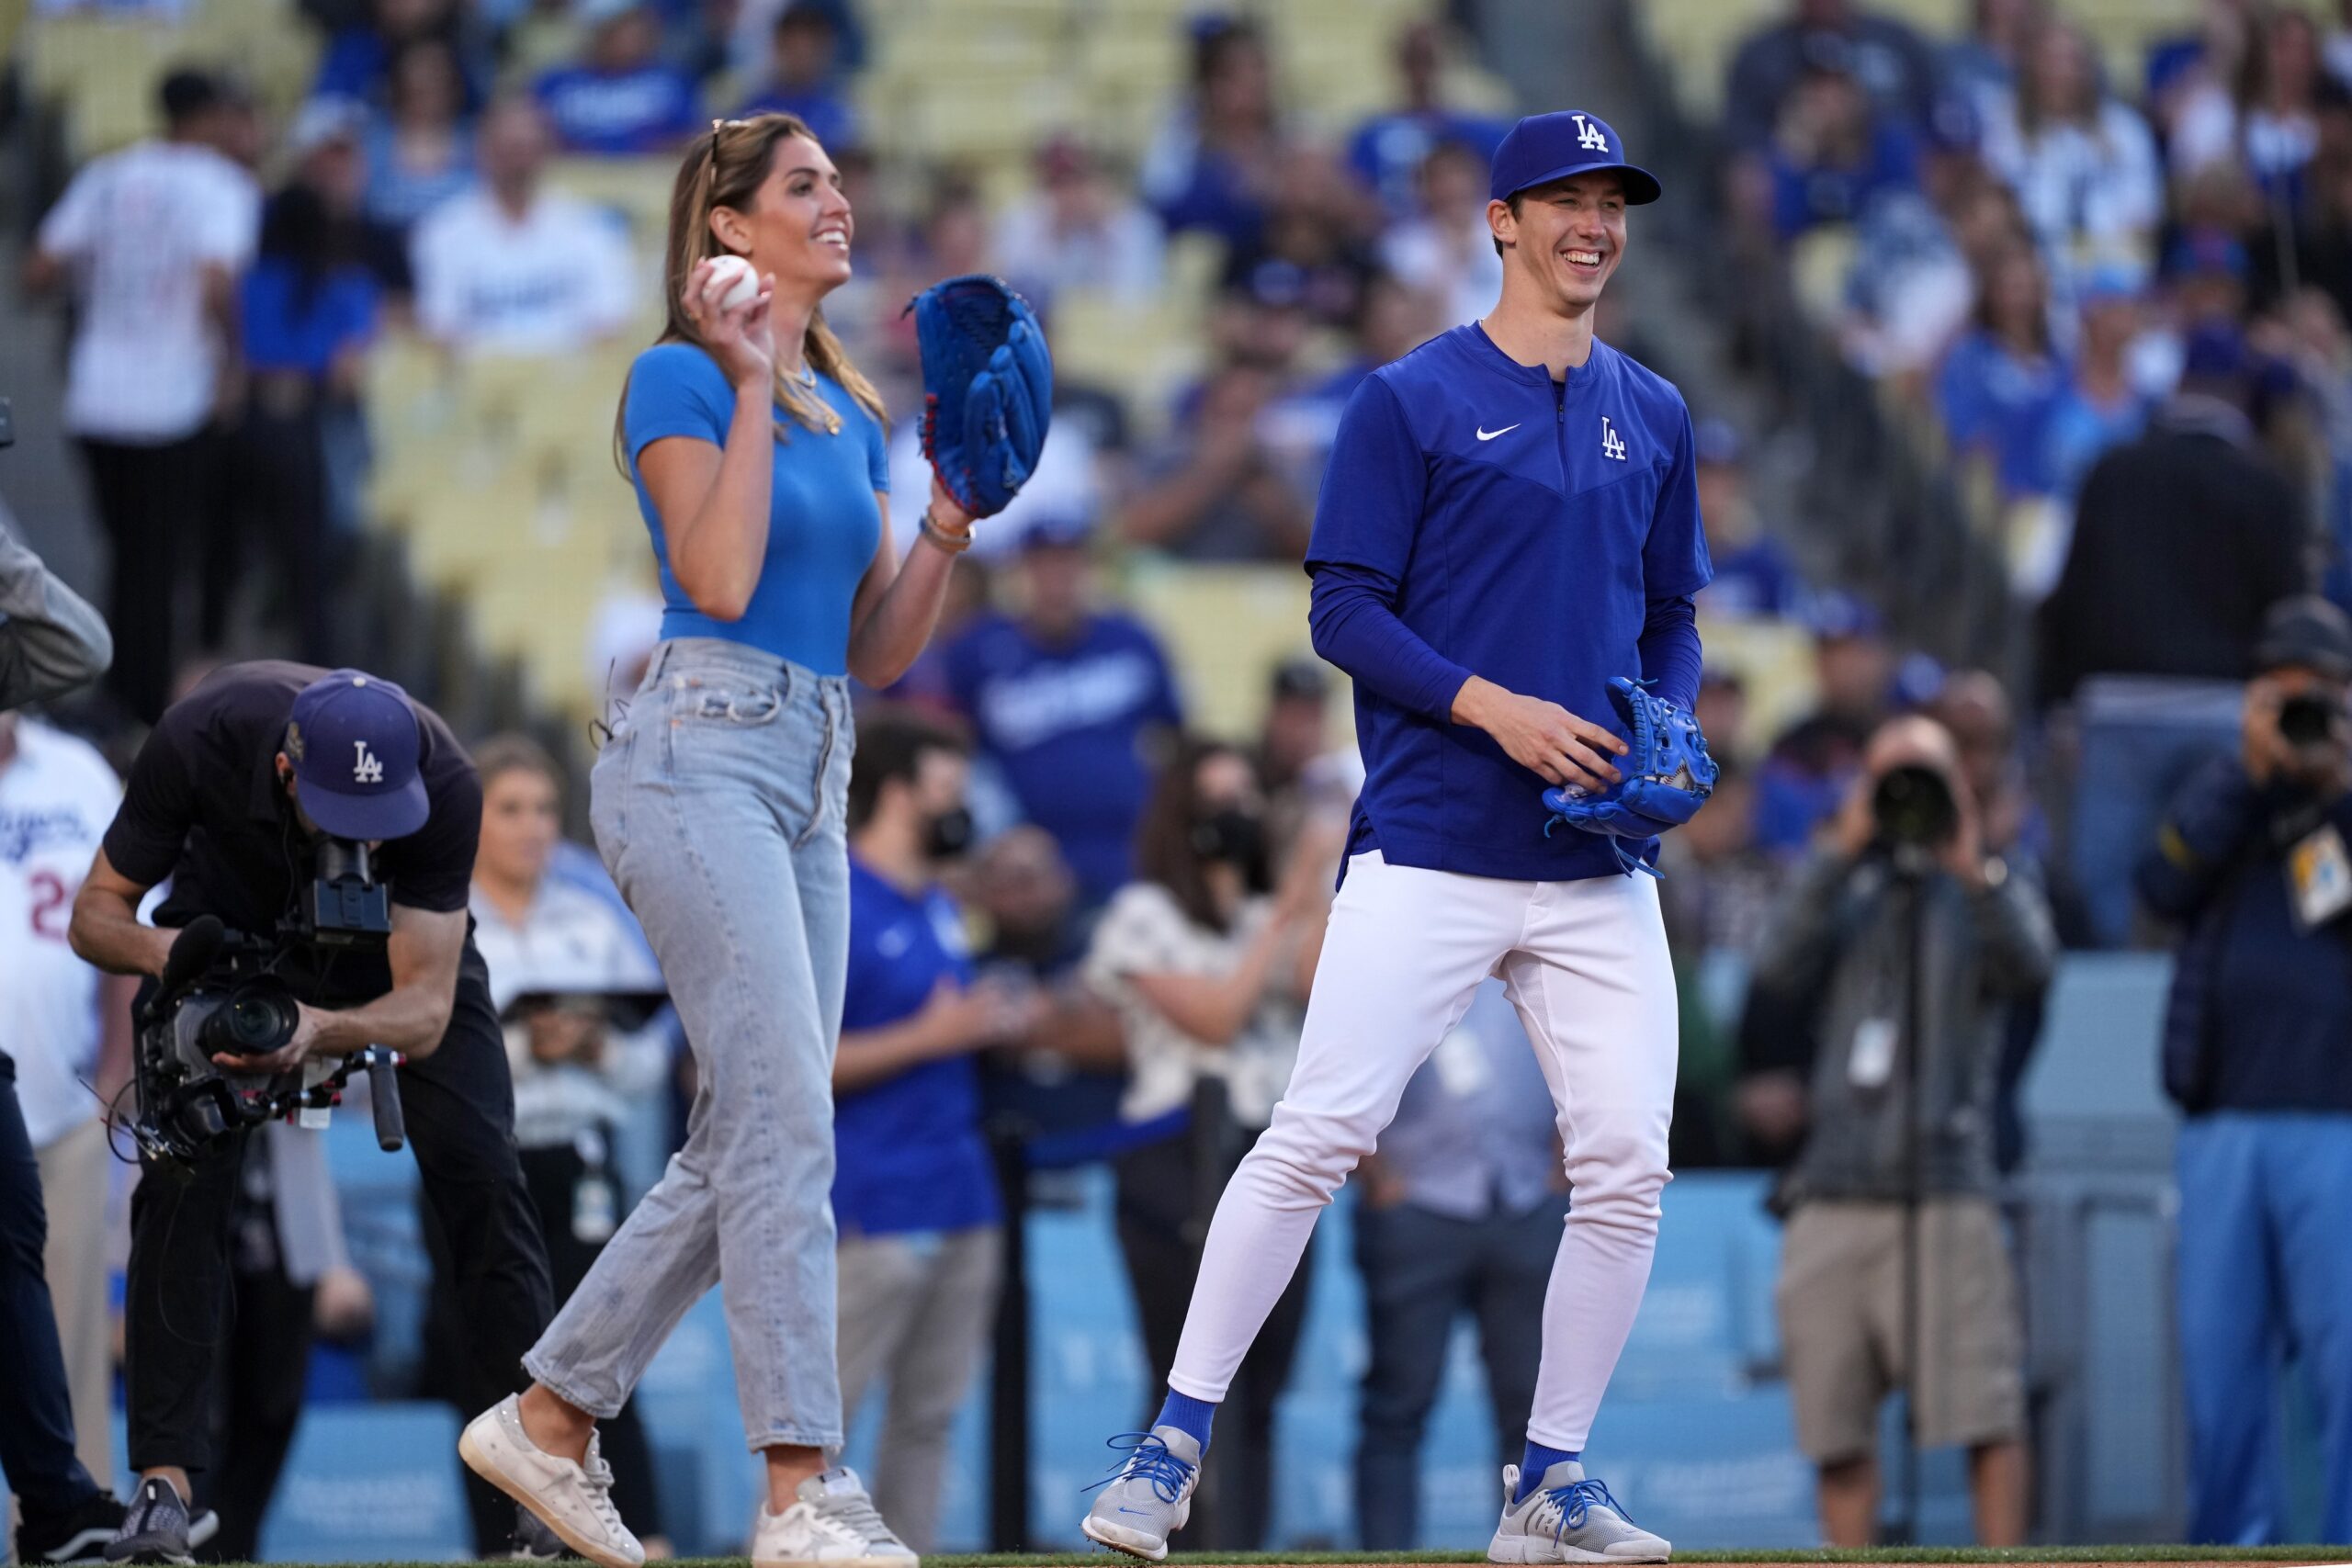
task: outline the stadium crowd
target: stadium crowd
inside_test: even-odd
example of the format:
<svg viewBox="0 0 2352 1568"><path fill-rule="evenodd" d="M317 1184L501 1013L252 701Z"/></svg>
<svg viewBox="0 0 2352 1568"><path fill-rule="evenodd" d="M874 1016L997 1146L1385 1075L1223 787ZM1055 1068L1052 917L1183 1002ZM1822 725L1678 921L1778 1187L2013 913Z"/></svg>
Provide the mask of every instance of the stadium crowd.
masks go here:
<svg viewBox="0 0 2352 1568"><path fill-rule="evenodd" d="M857 86L871 40L854 0L304 0L321 49L300 107L277 124L226 60L182 61L159 83L160 134L72 169L39 220L24 276L34 294L71 300L65 417L110 549L116 657L104 698L0 722L0 1047L15 1059L51 1213L48 1257L86 1466L104 1483L112 1355L101 1219L123 1181L80 1079L111 1100L127 1074L127 994L65 953L59 923L143 728L221 660L244 654L368 662L331 613L371 522L367 362L418 339L455 360L546 358L642 329L643 251L625 224L548 176L551 161L662 159L711 120L782 109L801 117L842 170L855 209L857 272L830 322L895 412L921 403L911 331L898 307L924 285L968 270L1006 276L1045 316L1076 297L1145 307L1212 257L1194 374L1130 385L1066 374L1031 488L982 529L938 636L898 685L859 695L849 990L837 1090L844 1384L888 1390L878 1500L901 1535L926 1549L937 1524L936 1461L984 1355L1007 1215L994 1175L1005 1142L1079 1138L1114 1166L1118 1245L1139 1303L1183 1301L1199 1197L1250 1143L1280 1095L1357 777L1329 671L1310 659L1257 671L1248 733L1204 734L1182 663L1123 590L1141 563L1290 565L1301 559L1339 412L1368 371L1485 310L1501 264L1489 245L1484 181L1513 106L1473 63L1478 39L1432 17L1401 28L1389 107L1354 124L1286 100L1267 29L1227 13L1187 23L1185 85L1131 168L1075 127L1005 171L905 166L876 152ZM1702 404L1697 465L1725 647L1802 647L1802 668L1712 664L1698 712L1724 773L1713 802L1665 844L1663 896L1684 991L1677 1167L1786 1168L1785 1350L1826 1533L1869 1539L1876 1408L1905 1377L1891 1296L1894 1215L1920 1200L1956 1281L1928 1333L1961 1348L1967 1388L1921 1387L1923 1434L1971 1449L1979 1535L2023 1538L2025 1404L2001 1182L2023 1156L2016 1099L2058 948L2187 944L2164 1050L2199 1200L2181 1218L2198 1540L2258 1540L2281 1528L2267 1468L2271 1348L2289 1323L2327 1385L2331 1539L2352 1539L2352 959L2310 886L2346 874L2341 756L2329 767L2280 738L2279 716L2300 695L2329 704L2322 740L2343 752L2352 643L2352 4L2335 24L2263 0L2212 0L2122 73L2058 0L1973 0L1966 30L1933 38L1852 0L1791 0L1728 63L1718 142L1724 243L1781 282L2001 553L2017 637L2000 668L1945 668L1880 608L1871 586L1814 570L1837 546L1777 513L1754 458L1774 434ZM559 1297L682 1137L687 1068L657 970L592 851L564 836L571 760L518 736L467 736L484 789L471 911L504 1016L519 1140ZM1509 1010L1483 998L1359 1179L1371 1359L1359 1450L1363 1546L1417 1543L1410 1484L1446 1325L1471 1301L1539 1301L1566 1195ZM241 1200L240 1307L365 1366L371 1305L331 1208L311 1213L280 1156ZM1243 1370L1226 1447L1238 1456L1193 1544L1253 1547L1266 1538L1272 1416L1303 1322L1305 1273ZM1931 869L1930 888L1871 881L1859 868L1874 791L1892 771L1924 767L1944 781L1971 852ZM302 1395L299 1381L224 1407L260 1473L198 1479L226 1557L246 1556ZM1907 976L1932 1018L1937 1152L1923 1179L1883 1095ZM1534 1379L1529 1309L1479 1313L1500 1452L1513 1451ZM642 594L616 593L578 657L626 693L653 645ZM623 1510L658 1545L642 1435L605 1427ZM1887 912L1916 897L1949 960L1913 976ZM923 493L915 422L890 446L894 494ZM1163 1382L1180 1323L1140 1325ZM477 1535L494 1551L510 1521L478 1497ZM445 1291L428 1343L466 1333Z"/></svg>

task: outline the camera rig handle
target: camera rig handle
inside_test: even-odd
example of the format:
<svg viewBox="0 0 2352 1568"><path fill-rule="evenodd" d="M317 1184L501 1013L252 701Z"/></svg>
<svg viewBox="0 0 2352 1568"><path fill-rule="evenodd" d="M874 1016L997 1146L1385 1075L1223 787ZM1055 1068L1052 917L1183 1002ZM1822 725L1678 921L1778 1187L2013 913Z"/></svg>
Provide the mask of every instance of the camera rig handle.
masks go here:
<svg viewBox="0 0 2352 1568"><path fill-rule="evenodd" d="M379 1148L386 1152L398 1152L404 1145L405 1137L403 1111L395 1069L402 1060L401 1054L379 1047L370 1047L365 1054L370 1090L370 1105Z"/></svg>

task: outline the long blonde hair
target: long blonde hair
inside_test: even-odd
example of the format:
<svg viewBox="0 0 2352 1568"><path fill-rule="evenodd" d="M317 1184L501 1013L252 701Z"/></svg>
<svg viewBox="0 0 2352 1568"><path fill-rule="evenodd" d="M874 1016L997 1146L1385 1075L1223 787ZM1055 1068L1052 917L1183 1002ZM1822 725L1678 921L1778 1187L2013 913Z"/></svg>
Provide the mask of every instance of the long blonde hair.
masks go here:
<svg viewBox="0 0 2352 1568"><path fill-rule="evenodd" d="M748 211L771 167L776 146L794 137L817 140L801 118L787 113L769 113L719 123L689 144L673 186L665 253L664 277L666 321L657 343L684 342L709 348L684 308L684 289L696 265L727 253L711 231L710 214L720 206ZM887 413L877 388L854 364L819 310L812 310L804 337L803 355L807 366L838 382L858 406L887 428ZM838 434L842 418L814 387L777 367L774 398L786 414L808 430ZM616 414L616 450L625 476L628 469L622 414ZM781 418L775 423L776 440L788 441L789 429Z"/></svg>

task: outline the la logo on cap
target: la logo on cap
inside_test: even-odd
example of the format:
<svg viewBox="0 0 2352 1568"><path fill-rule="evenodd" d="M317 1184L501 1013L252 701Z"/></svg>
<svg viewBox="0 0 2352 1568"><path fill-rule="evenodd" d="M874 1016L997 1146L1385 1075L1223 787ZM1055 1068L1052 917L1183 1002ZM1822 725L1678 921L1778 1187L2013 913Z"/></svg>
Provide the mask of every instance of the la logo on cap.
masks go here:
<svg viewBox="0 0 2352 1568"><path fill-rule="evenodd" d="M1578 127L1578 142L1581 148L1605 152L1609 150L1607 138L1600 129L1588 121L1586 115L1580 112L1571 115Z"/></svg>

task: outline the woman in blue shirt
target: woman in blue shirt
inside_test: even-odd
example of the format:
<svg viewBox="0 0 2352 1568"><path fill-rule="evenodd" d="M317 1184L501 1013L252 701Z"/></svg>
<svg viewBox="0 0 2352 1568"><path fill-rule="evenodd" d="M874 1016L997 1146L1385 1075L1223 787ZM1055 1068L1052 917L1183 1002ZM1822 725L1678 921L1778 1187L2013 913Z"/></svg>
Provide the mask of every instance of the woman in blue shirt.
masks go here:
<svg viewBox="0 0 2352 1568"><path fill-rule="evenodd" d="M764 1453L769 1485L752 1554L766 1564L856 1557L912 1560L850 1472L825 1466L843 1438L836 1359L831 1068L840 1029L847 961L846 788L854 743L847 677L886 688L911 664L933 628L955 555L969 546L971 519L934 483L918 543L902 562L890 536L883 407L823 321L820 301L851 276L852 211L832 161L796 117L774 114L721 123L690 145L673 192L667 254L668 325L632 367L619 420L620 452L650 533L666 603L663 638L592 773L592 821L605 862L654 946L701 1071L686 1143L524 1362L535 1383L471 1422L459 1444L467 1463L540 1517L570 1547L607 1568L639 1568L642 1549L613 1510L593 1424L618 1409L675 1322L715 1282L721 1286L749 1446ZM744 256L761 279L754 294L731 303L715 257Z"/></svg>

